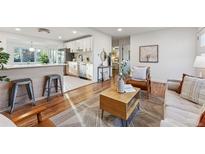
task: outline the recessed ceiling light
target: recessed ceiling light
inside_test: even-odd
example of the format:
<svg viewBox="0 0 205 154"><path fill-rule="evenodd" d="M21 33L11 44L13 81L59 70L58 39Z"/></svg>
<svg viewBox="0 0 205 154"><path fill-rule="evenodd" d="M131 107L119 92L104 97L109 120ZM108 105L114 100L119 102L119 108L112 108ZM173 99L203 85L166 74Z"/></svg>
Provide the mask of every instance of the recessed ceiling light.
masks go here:
<svg viewBox="0 0 205 154"><path fill-rule="evenodd" d="M58 39L62 39L62 36L58 36Z"/></svg>
<svg viewBox="0 0 205 154"><path fill-rule="evenodd" d="M122 28L118 28L117 31L121 32L122 30Z"/></svg>
<svg viewBox="0 0 205 154"><path fill-rule="evenodd" d="M73 34L76 34L78 32L76 31L72 31Z"/></svg>
<svg viewBox="0 0 205 154"><path fill-rule="evenodd" d="M16 31L21 31L21 28L15 28Z"/></svg>

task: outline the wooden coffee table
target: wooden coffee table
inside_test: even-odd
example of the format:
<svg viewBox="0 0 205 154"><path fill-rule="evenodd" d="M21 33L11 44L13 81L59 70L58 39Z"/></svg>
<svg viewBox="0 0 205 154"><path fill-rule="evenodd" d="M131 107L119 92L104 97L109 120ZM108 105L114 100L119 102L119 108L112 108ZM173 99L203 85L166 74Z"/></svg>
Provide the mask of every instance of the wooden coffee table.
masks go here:
<svg viewBox="0 0 205 154"><path fill-rule="evenodd" d="M102 117L100 118L103 118L104 111L106 111L117 117L121 119L122 125L123 127L124 125L124 120L125 122L125 126L128 126L128 120L130 116L136 108L137 107L139 111L139 106L140 90L139 88L135 88L136 90L135 92L123 93L122 94L117 92L116 88L112 87L104 91L100 94L100 108L102 111Z"/></svg>

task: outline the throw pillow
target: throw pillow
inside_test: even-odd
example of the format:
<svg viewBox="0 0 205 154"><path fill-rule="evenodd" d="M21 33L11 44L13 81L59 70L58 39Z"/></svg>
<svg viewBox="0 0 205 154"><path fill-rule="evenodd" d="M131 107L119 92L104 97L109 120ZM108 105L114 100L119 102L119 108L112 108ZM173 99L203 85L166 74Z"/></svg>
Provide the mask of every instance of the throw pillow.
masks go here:
<svg viewBox="0 0 205 154"><path fill-rule="evenodd" d="M132 77L134 79L145 80L146 78L147 71L147 67L135 67L133 68Z"/></svg>
<svg viewBox="0 0 205 154"><path fill-rule="evenodd" d="M182 86L182 88L180 96L185 99L189 100L195 103L203 105L204 103L205 105L205 79L200 79L196 77L193 77L185 76L184 79Z"/></svg>
<svg viewBox="0 0 205 154"><path fill-rule="evenodd" d="M177 93L181 94L182 87L185 76L194 77L196 76L194 76L183 73L182 80L180 83L180 85L177 90ZM199 78L201 77L197 77L195 78Z"/></svg>

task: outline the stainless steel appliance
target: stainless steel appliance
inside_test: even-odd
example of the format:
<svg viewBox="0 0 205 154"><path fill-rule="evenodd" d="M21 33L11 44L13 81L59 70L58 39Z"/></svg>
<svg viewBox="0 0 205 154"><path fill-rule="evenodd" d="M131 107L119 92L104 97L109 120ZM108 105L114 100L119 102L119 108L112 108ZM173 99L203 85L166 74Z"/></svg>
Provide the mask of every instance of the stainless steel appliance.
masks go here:
<svg viewBox="0 0 205 154"><path fill-rule="evenodd" d="M80 78L84 78L87 79L86 72L86 63L80 62L79 63L79 76Z"/></svg>

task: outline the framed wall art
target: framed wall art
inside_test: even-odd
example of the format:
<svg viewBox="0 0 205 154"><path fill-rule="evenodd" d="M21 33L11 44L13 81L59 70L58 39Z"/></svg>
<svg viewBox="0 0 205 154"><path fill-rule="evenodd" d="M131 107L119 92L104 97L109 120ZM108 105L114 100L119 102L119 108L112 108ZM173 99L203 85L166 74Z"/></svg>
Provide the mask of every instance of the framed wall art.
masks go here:
<svg viewBox="0 0 205 154"><path fill-rule="evenodd" d="M159 60L158 45L149 45L145 46L140 46L139 49L139 62L144 63L158 63Z"/></svg>

